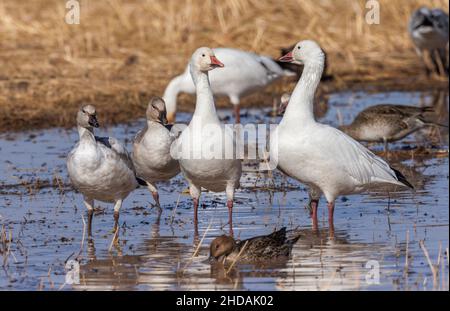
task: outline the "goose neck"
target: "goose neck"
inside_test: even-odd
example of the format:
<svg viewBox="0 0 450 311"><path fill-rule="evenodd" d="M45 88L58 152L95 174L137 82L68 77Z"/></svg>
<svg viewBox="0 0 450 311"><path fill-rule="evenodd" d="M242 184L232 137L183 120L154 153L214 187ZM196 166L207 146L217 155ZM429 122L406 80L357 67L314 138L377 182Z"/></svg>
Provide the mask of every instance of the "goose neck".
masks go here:
<svg viewBox="0 0 450 311"><path fill-rule="evenodd" d="M315 121L313 110L314 100L314 96L322 75L323 69L323 61L316 61L305 65L302 75L293 92L285 113L286 118L293 120L297 123L302 124Z"/></svg>
<svg viewBox="0 0 450 311"><path fill-rule="evenodd" d="M209 80L208 73L197 70L191 70L191 74L195 85L196 91L196 104L195 111L193 116L199 118L204 122L209 123L215 122L220 123L216 112L213 95Z"/></svg>

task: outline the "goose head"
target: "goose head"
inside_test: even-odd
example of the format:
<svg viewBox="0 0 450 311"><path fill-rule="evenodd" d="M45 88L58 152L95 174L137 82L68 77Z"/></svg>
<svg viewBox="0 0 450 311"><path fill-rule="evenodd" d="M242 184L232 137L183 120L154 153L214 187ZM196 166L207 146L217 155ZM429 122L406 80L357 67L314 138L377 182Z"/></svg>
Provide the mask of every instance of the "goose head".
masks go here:
<svg viewBox="0 0 450 311"><path fill-rule="evenodd" d="M163 99L159 97L153 97L150 101L147 108L146 115L148 121L153 121L161 124L164 125L168 124L168 121L166 115L166 108L165 103Z"/></svg>
<svg viewBox="0 0 450 311"><path fill-rule="evenodd" d="M210 258L213 259L219 260L224 256L228 256L234 249L236 245L235 239L229 236L223 235L216 238L211 242L210 249Z"/></svg>
<svg viewBox="0 0 450 311"><path fill-rule="evenodd" d="M190 62L191 70L194 69L201 72L207 72L213 69L220 67L224 67L224 64L217 59L212 49L205 47L201 47L196 50L193 54Z"/></svg>
<svg viewBox="0 0 450 311"><path fill-rule="evenodd" d="M314 41L310 40L305 40L297 43L292 50L285 55L280 58L279 61L284 62L288 62L301 65L303 64L305 65L320 62L324 63L324 54L322 50L318 44Z"/></svg>
<svg viewBox="0 0 450 311"><path fill-rule="evenodd" d="M89 104L85 105L80 108L77 114L77 125L80 127L88 129L92 129L93 127L98 128L99 126L96 115L96 110L94 106Z"/></svg>

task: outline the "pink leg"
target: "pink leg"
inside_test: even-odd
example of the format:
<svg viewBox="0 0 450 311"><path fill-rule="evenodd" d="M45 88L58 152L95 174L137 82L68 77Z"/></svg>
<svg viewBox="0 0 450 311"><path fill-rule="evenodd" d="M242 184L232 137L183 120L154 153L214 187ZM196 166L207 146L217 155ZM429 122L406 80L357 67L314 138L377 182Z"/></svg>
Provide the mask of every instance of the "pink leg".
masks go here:
<svg viewBox="0 0 450 311"><path fill-rule="evenodd" d="M318 201L316 200L311 200L310 204L311 208L311 216L312 220L313 230L317 230L318 228Z"/></svg>
<svg viewBox="0 0 450 311"><path fill-rule="evenodd" d="M334 216L333 218L334 212L334 206L335 206L334 202L332 202L327 204L328 210L328 216L329 226L330 236L333 235L334 235Z"/></svg>
<svg viewBox="0 0 450 311"><path fill-rule="evenodd" d="M240 107L237 103L237 105L234 105L234 111L235 119L235 123L238 124L240 123Z"/></svg>
<svg viewBox="0 0 450 311"><path fill-rule="evenodd" d="M229 230L230 236L233 236L233 232L232 219L233 201L232 200L228 200L227 203L228 210L229 214L229 228L230 228Z"/></svg>

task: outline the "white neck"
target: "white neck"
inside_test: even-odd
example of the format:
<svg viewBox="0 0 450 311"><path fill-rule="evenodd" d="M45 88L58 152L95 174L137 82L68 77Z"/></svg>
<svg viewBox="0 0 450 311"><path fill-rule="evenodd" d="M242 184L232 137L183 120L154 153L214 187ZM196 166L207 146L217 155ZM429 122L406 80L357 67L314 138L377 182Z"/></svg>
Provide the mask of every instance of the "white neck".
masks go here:
<svg viewBox="0 0 450 311"><path fill-rule="evenodd" d="M320 81L324 66L324 60L323 57L315 61L305 64L302 75L293 92L290 99L283 118L281 122L294 122L303 125L308 123L315 122L313 110L315 92Z"/></svg>
<svg viewBox="0 0 450 311"><path fill-rule="evenodd" d="M78 126L78 131L81 143L82 142L90 142L95 141L95 137L92 128L89 129L84 127Z"/></svg>
<svg viewBox="0 0 450 311"><path fill-rule="evenodd" d="M163 97L164 100L166 105L167 115L172 115L170 114L176 113L177 109L177 97L180 91L181 91L181 88L180 83L181 85L183 79L183 75L179 75L170 81L170 82L166 88Z"/></svg>
<svg viewBox="0 0 450 311"><path fill-rule="evenodd" d="M211 123L220 123L216 111L213 95L210 84L208 74L207 72L202 72L191 67L191 75L195 85L196 89L196 106L195 111L193 117L197 117L194 119L200 119L204 124Z"/></svg>

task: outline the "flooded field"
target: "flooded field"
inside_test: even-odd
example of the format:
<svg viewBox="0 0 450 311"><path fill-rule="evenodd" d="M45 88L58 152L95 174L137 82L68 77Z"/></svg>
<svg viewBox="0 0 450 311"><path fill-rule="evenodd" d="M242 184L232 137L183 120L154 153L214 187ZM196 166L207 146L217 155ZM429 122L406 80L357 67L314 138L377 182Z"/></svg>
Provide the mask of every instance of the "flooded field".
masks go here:
<svg viewBox="0 0 450 311"><path fill-rule="evenodd" d="M153 201L147 189L139 188L126 199L121 211L119 239L117 245L112 244L113 206L97 202L93 224L93 240L85 238L86 211L81 195L72 190L66 174L65 157L79 137L76 130L53 129L0 135L0 266L0 290L314 290L449 290L449 196L448 129L424 129L389 147L394 151L389 160L394 167L402 171L415 187L415 191L405 191L387 194L383 192L341 197L336 203L334 236L328 233L327 214L323 198L319 206L320 230L313 233L308 212L305 208L308 198L305 188L297 182L276 172L272 175L254 172L246 162L234 210L234 235L241 239L269 233L284 226L300 231L301 237L294 247L291 260L267 266L237 265L229 269L220 265L211 265L208 259L208 245L213 238L228 232L227 221L228 214L223 194L202 193L199 215L199 237L194 239L192 203L187 191L187 184L181 176L159 186L163 213L159 219L153 207ZM448 124L448 94L418 93L348 93L331 94L327 104L320 104L317 115L320 120L336 126L350 122L355 115L365 107L379 103L390 103L421 106L433 105L437 112L437 121ZM130 146L130 140L143 125L142 121L99 130L98 135L113 135ZM272 118L268 109L245 109L241 122L278 123L280 117ZM79 282L72 283L66 276L66 262L79 261ZM225 120L232 115L231 110L222 110L218 113ZM181 114L180 120L189 121L190 114ZM371 149L381 151L382 145L373 145ZM98 111L100 123L102 112Z"/></svg>

